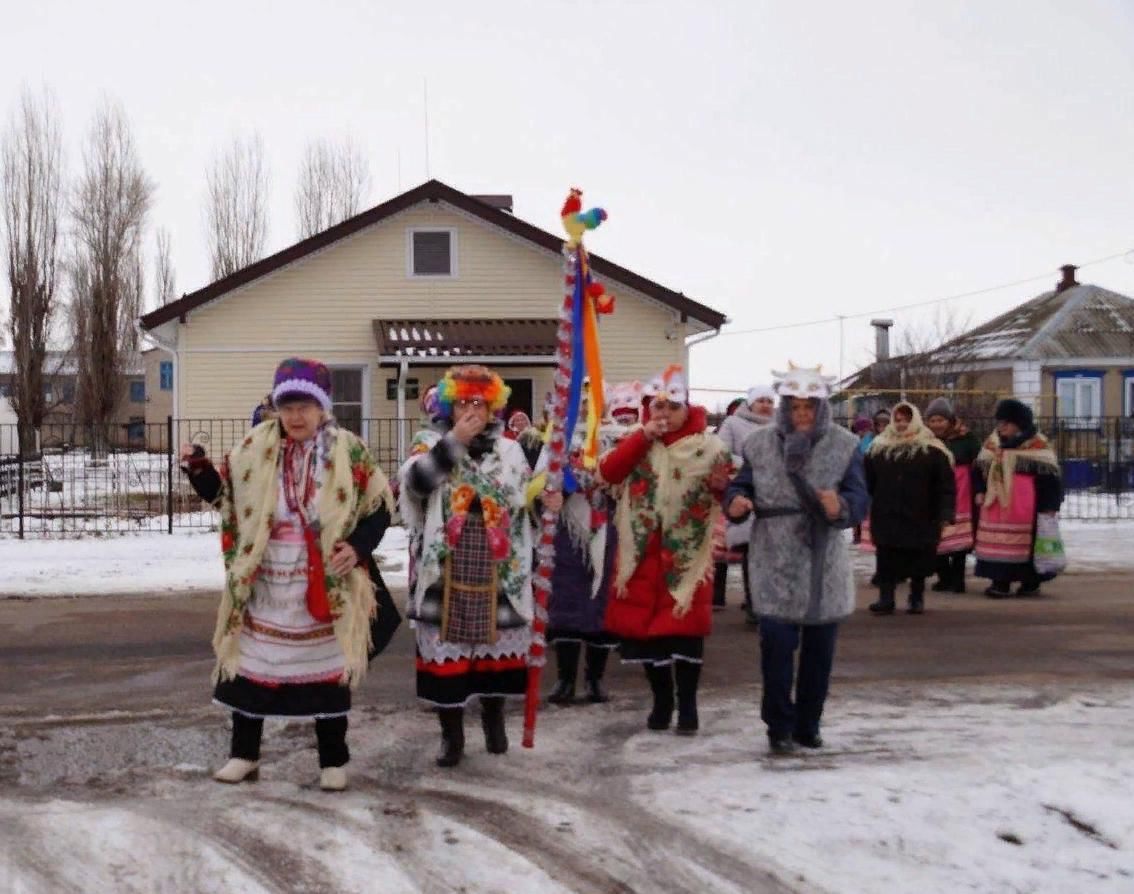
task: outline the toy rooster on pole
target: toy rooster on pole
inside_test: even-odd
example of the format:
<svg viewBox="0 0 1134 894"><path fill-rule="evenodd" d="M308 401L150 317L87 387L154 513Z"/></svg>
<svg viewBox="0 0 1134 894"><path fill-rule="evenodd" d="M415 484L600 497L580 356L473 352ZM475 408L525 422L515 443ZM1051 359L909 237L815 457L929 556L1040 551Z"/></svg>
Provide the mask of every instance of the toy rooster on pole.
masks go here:
<svg viewBox="0 0 1134 894"><path fill-rule="evenodd" d="M607 219L607 212L599 207L582 211L582 190L572 188L561 210L561 221L568 238L563 247L565 292L559 316L557 362L552 403L546 490L572 492L576 486L566 459L579 419L586 377L590 382L582 460L589 468L597 464L599 424L603 414L603 378L598 338L597 315L614 312L614 298L593 278L582 237ZM540 677L546 658L547 609L555 560L554 539L558 523L558 512L545 507L542 514L537 549L538 564L533 578L534 608L522 745L532 748L539 702Z"/></svg>

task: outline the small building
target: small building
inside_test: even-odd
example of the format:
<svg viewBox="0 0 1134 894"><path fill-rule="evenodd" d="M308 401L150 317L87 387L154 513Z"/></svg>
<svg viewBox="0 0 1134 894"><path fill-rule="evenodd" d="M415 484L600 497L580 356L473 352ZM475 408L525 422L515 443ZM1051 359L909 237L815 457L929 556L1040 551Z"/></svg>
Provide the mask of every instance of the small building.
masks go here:
<svg viewBox="0 0 1134 894"><path fill-rule="evenodd" d="M886 392L891 404L903 390L916 400L915 390L946 393L954 391L971 395L976 415L989 415L996 396L1014 396L1030 404L1040 417L1066 429L1093 429L1105 418L1134 417L1134 299L1096 285L1077 282L1074 265L1064 265L1058 286L923 354L891 357L883 346L877 360L842 382L844 395L869 395L872 389ZM888 345L888 321L875 321L880 345Z"/></svg>
<svg viewBox="0 0 1134 894"><path fill-rule="evenodd" d="M47 410L40 434L41 447L50 448L84 444L86 439L78 423L77 409L78 379L75 363L65 351L48 351L44 365L44 394ZM110 442L113 447L140 448L146 444L145 430L147 390L142 361L137 358L130 363L122 381L116 415L111 424ZM14 350L0 351L0 397L11 403L10 399L19 375L16 365Z"/></svg>
<svg viewBox="0 0 1134 894"><path fill-rule="evenodd" d="M148 363L166 383L170 403L147 405L149 421L168 411L192 429L215 432L218 419L239 427L268 390L275 367L284 356L318 356L333 369L335 417L381 450L387 463L402 456L419 414L417 398L455 362L480 362L498 368L512 388L511 406L537 418L553 385L558 318L564 290L561 251L564 239L513 216L511 196L474 196L432 180L141 317L141 326L163 356ZM592 253L592 271L616 297L615 314L600 319L605 377L610 381L645 377L672 363L687 363L689 342L714 335L727 320L722 313ZM602 230L590 242L601 243Z"/></svg>

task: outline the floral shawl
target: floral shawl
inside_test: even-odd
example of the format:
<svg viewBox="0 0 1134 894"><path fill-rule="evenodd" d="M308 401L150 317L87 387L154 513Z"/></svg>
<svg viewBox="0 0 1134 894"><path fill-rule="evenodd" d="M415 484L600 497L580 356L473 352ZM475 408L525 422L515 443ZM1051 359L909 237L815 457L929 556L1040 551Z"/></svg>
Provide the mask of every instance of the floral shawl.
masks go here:
<svg viewBox="0 0 1134 894"><path fill-rule="evenodd" d="M695 591L712 566L712 528L721 510L718 497L708 487L708 479L714 469L732 466L730 452L715 434L699 432L684 436L669 446L656 439L644 458L621 485L615 518L619 538L615 597L624 597L627 584L646 552L648 543L654 530L660 530L667 589L675 603L674 615L680 617L689 611Z"/></svg>
<svg viewBox="0 0 1134 894"><path fill-rule="evenodd" d="M884 430L873 439L867 451L868 455L884 456L889 459L904 459L932 449L937 449L948 457L951 467L955 462L952 452L932 432L924 423L917 407L904 401L894 406L890 422ZM893 415L900 409L904 409L911 413L911 419L905 432L899 433L896 428Z"/></svg>
<svg viewBox="0 0 1134 894"><path fill-rule="evenodd" d="M985 505L990 507L998 502L1007 510L1012 505L1012 489L1018 463L1024 462L1029 474L1038 470L1047 471L1056 476L1060 474L1058 460L1047 439L1043 434L1035 433L1025 439L1017 448L1006 448L1002 446L999 434L994 431L985 442L977 459L977 465L984 471L986 479Z"/></svg>
<svg viewBox="0 0 1134 894"><path fill-rule="evenodd" d="M531 528L526 513L527 491L531 472L523 451L517 442L499 436L494 438L492 448L475 459L466 451L440 485L431 492L424 505L412 495L405 482L410 466L426 455L444 435L439 430L427 429L416 434L411 446L411 455L401 470L400 510L409 532L411 554L416 572L412 597L415 612L420 613L426 590L441 579L445 560L459 538L464 519L475 498L479 498L489 544L497 563L497 576L502 593L521 617L530 620L532 616L531 562L532 550Z"/></svg>
<svg viewBox="0 0 1134 894"><path fill-rule="evenodd" d="M332 423L325 424L317 434L315 517L326 570L325 581L335 633L347 663L343 683L356 686L366 672L371 618L377 610L374 589L365 565L359 564L344 578L330 572L330 559L336 543L351 534L359 522L384 506L392 513L395 506L388 482L360 438ZM218 612L213 644L217 659L213 680L234 678L239 664L239 635L256 576L271 532L279 496L279 470L284 444L280 425L275 421L257 426L228 454L220 469L222 485L220 504L222 545L227 581Z"/></svg>

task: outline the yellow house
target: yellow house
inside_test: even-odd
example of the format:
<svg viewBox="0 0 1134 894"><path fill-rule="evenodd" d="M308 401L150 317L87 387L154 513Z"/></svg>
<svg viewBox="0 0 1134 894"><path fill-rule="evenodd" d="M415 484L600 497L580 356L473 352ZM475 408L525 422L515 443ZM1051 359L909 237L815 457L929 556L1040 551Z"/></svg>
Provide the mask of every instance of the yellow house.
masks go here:
<svg viewBox="0 0 1134 894"><path fill-rule="evenodd" d="M512 406L537 418L552 384L558 315L564 290L561 253L563 239L512 216L510 196L471 196L433 179L409 191L140 318L142 329L173 365L171 410L184 438L201 429L229 443L270 386L273 371L282 358L295 355L317 357L333 368L335 414L341 423L361 433L387 462L400 458L419 418L417 397L455 362L482 362L497 368L513 388ZM726 321L725 315L598 256L590 256L594 273L617 298L615 314L600 319L605 377L611 382L649 376L672 362L686 364L690 342L714 336Z"/></svg>

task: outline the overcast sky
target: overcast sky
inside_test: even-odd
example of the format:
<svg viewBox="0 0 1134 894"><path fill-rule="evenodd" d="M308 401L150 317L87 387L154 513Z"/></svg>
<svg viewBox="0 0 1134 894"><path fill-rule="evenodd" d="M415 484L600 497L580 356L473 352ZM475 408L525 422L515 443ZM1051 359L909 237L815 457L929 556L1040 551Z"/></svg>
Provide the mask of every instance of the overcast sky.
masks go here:
<svg viewBox="0 0 1134 894"><path fill-rule="evenodd" d="M554 232L565 189L577 183L611 218L589 241L592 250L728 314L736 331L851 315L1039 276L1041 280L947 305L960 320L979 322L1054 285L1057 267L1134 250L1134 1L1120 0L972 0L968 2L581 2L245 2L33 2L5 9L0 66L0 103L12 109L21 83L50 85L61 108L71 171L78 169L80 143L100 95L117 99L131 122L145 167L158 186L150 224L171 229L178 291L192 291L209 280L202 214L205 170L215 152L239 134L262 133L272 174L270 252L296 241L292 197L299 158L309 138L351 136L365 148L373 171L373 204L434 176L466 192L512 192L517 215ZM723 337L693 350L693 379L700 386L745 387L788 361L840 366L839 325ZM1079 277L1134 296L1134 254L1084 269ZM869 361L872 338L866 319L845 322L844 372ZM935 310L897 314L898 329L932 327ZM427 79L430 123L427 171L423 86Z"/></svg>

